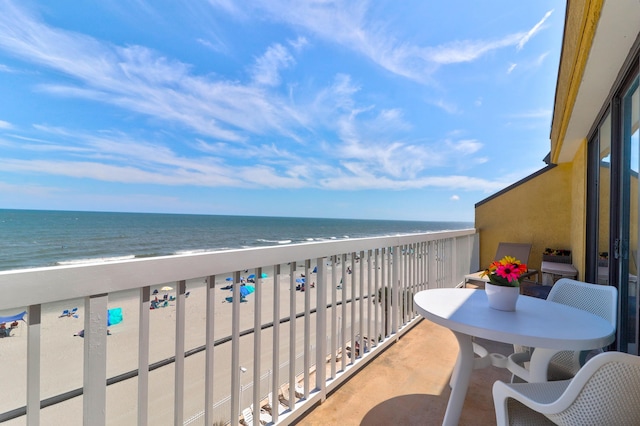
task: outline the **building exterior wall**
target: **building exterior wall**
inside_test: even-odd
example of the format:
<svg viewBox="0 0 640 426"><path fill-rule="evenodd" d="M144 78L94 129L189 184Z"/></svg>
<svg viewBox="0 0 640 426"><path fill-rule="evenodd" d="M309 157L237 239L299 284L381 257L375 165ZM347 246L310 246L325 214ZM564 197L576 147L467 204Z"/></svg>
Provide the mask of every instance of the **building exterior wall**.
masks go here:
<svg viewBox="0 0 640 426"><path fill-rule="evenodd" d="M573 231L572 215L582 201L573 202L574 195L580 193L573 187L573 164L562 164L532 178L525 180L506 191L477 204L475 211L475 226L480 232L480 267L487 267L494 258L499 242L531 243L532 247L529 262L530 268L540 270L542 253L546 247L574 250L573 243L577 237L578 231Z"/></svg>

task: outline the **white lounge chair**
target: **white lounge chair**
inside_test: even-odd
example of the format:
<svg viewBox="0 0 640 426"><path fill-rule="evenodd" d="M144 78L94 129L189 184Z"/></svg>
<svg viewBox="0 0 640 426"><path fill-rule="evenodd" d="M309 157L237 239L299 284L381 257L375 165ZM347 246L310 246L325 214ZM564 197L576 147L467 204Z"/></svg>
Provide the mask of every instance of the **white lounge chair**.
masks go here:
<svg viewBox="0 0 640 426"><path fill-rule="evenodd" d="M617 292L616 287L582 282L566 278L562 278L556 282L548 296L547 301L559 303L590 312L603 318L610 322L615 330L616 326L617 306ZM560 351L551 358L548 368L548 380L561 380L573 377L585 362L589 352ZM533 348L522 352L516 352L508 357L507 367L514 376L514 380L520 379L529 382L529 370L524 366L530 361Z"/></svg>
<svg viewBox="0 0 640 426"><path fill-rule="evenodd" d="M246 408L242 410L242 414L244 422L247 426L253 426L253 414L251 408Z"/></svg>
<svg viewBox="0 0 640 426"><path fill-rule="evenodd" d="M502 426L521 424L539 424L576 425L608 425L628 426L640 424L640 357L620 352L605 352L592 358L579 370L573 379L552 382L536 383L506 383L498 381L493 384L493 394L497 425Z"/></svg>

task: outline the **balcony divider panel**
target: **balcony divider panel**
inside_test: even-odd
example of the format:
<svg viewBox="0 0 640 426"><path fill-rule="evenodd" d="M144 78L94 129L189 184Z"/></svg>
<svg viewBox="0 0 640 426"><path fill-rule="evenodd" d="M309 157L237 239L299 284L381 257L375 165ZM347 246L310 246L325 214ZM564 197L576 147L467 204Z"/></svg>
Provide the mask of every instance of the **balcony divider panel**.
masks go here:
<svg viewBox="0 0 640 426"><path fill-rule="evenodd" d="M262 347L261 342L261 336L262 330L261 326L262 322L262 311L263 289L262 267L256 268L254 273L256 277L254 302L255 306L254 311L254 336L253 346L254 350L253 369L253 393L252 397L254 412L258 413L257 418L259 419L261 395L260 394L261 352Z"/></svg>

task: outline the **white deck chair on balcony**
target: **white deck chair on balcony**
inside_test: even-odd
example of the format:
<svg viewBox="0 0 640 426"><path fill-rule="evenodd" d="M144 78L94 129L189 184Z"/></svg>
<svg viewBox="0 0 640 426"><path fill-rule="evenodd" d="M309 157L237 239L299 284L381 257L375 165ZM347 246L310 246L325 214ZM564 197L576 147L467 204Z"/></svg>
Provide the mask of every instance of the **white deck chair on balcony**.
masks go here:
<svg viewBox="0 0 640 426"><path fill-rule="evenodd" d="M555 283L549 294L547 301L559 303L590 312L607 320L616 328L617 304L617 288L610 286L586 283L566 278L562 278ZM560 351L551 358L548 368L548 380L561 380L573 377L585 362L590 352ZM530 361L532 350L527 350L523 352L516 352L508 357L507 367L514 376L528 382L529 378L529 370L525 368L526 363Z"/></svg>
<svg viewBox="0 0 640 426"><path fill-rule="evenodd" d="M620 352L606 352L596 356L587 362L572 379L553 382L535 383L513 383L509 384L499 381L493 384L493 396L498 426L543 424L572 425L640 425L640 357Z"/></svg>

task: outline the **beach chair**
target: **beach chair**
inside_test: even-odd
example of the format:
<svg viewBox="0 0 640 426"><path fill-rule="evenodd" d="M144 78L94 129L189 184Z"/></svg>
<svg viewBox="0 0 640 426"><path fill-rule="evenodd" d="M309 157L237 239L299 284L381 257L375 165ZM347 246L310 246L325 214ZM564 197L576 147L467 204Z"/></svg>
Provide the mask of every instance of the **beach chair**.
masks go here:
<svg viewBox="0 0 640 426"><path fill-rule="evenodd" d="M492 389L497 425L502 426L513 424L610 425L637 425L640 418L640 357L620 352L606 352L596 356L587 362L577 373L573 379L552 382L536 383L506 383L499 381L495 382Z"/></svg>
<svg viewBox="0 0 640 426"><path fill-rule="evenodd" d="M499 260L507 256L514 257L522 263L528 265L531 248L531 244L523 243L513 243L501 242L498 246L494 260ZM488 276L481 276L485 270L481 270L464 276L463 287L466 287L468 283L480 286L484 286L484 283L489 282ZM521 276L524 279L529 278L535 275L537 282L538 271L530 268Z"/></svg>
<svg viewBox="0 0 640 426"><path fill-rule="evenodd" d="M253 414L251 409L250 408L246 408L242 410L243 421L246 426L253 426Z"/></svg>

